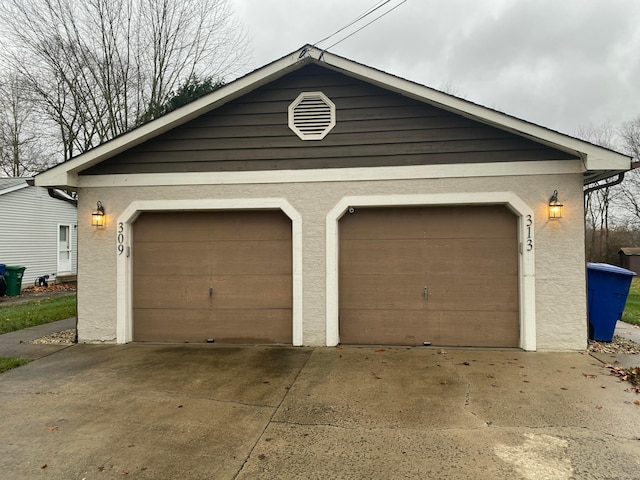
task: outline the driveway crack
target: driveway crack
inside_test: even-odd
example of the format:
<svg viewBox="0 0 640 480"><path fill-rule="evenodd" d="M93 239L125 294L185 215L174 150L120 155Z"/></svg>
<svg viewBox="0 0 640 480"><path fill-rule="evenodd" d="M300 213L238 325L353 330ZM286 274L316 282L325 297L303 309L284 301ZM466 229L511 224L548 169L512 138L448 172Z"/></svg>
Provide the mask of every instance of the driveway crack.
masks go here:
<svg viewBox="0 0 640 480"><path fill-rule="evenodd" d="M257 438L244 460L242 464L233 478L236 479L240 474L251 457L257 445L264 436L267 429L271 423L275 423L274 418L297 381L301 373L304 369L316 349L314 348L309 355L297 373L286 392L282 397L279 403L275 407L269 419L266 423L262 431Z"/></svg>

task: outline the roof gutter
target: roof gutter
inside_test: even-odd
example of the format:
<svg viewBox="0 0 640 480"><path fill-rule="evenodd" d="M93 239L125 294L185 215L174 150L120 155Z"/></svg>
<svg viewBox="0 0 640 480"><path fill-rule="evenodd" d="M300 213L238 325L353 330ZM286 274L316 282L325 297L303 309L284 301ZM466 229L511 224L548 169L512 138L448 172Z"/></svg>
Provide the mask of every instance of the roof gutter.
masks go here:
<svg viewBox="0 0 640 480"><path fill-rule="evenodd" d="M620 184L624 179L626 171L618 173L616 179L607 183L599 185L595 185L584 190L583 193L586 196L588 193ZM630 165L630 170L639 169L640 167L640 161L632 161ZM598 182L599 181L608 179L613 177L613 175L601 178L596 178L586 184L586 185Z"/></svg>
<svg viewBox="0 0 640 480"><path fill-rule="evenodd" d="M77 200L60 194L57 189L51 188L47 188L48 193L50 197L55 199L64 201L69 203L76 207L77 207ZM35 186L35 178L30 178L25 181L30 186Z"/></svg>
<svg viewBox="0 0 640 480"><path fill-rule="evenodd" d="M619 184L623 181L626 172L622 172L618 174L616 179L610 182L590 187L584 190L583 193L585 196L590 193L598 190L611 187Z"/></svg>
<svg viewBox="0 0 640 480"><path fill-rule="evenodd" d="M47 189L49 196L55 199L65 201L71 204L76 207L77 207L77 200L72 198L67 197L60 194L56 189L51 188L47 188Z"/></svg>

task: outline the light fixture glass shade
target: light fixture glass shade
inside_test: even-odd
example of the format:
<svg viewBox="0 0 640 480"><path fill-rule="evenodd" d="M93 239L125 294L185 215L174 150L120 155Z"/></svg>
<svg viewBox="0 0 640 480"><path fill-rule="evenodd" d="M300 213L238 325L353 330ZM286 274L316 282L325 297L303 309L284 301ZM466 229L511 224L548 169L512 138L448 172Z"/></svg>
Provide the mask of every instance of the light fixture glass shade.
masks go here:
<svg viewBox="0 0 640 480"><path fill-rule="evenodd" d="M549 213L549 219L559 219L563 217L563 204L558 201L558 194L557 190L555 190L549 201L549 207L548 205Z"/></svg>
<svg viewBox="0 0 640 480"><path fill-rule="evenodd" d="M105 212L103 207L100 201L98 201L96 210L92 213L92 226L100 227L104 226L105 216Z"/></svg>

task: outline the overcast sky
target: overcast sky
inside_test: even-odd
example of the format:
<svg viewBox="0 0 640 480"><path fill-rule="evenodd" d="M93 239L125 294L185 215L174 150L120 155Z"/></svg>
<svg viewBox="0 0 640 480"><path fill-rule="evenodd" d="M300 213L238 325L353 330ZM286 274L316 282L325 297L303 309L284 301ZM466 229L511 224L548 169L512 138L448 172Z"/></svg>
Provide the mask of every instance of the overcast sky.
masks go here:
<svg viewBox="0 0 640 480"><path fill-rule="evenodd" d="M395 10L328 51L434 88L443 89L474 102L565 133L574 134L579 127L609 122L617 124L640 115L640 0L408 0ZM257 68L297 49L307 43L314 43L339 29L376 4L379 0L230 0L250 36L251 50L248 54L251 67ZM381 13L403 1L391 0ZM342 37L318 45L324 49Z"/></svg>

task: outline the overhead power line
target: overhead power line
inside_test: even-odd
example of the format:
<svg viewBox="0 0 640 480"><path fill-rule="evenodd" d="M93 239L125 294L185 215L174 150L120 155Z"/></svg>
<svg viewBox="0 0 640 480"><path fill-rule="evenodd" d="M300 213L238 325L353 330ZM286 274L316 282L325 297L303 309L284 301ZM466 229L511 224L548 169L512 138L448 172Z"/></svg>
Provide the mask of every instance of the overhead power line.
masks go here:
<svg viewBox="0 0 640 480"><path fill-rule="evenodd" d="M330 35L320 40L313 45L315 46L330 39L374 13L392 1L393 0L380 0L375 4L357 17L346 25ZM327 47L323 50L328 50L354 35L394 10L403 4L408 0L402 0L397 5L384 12L353 32Z"/></svg>

